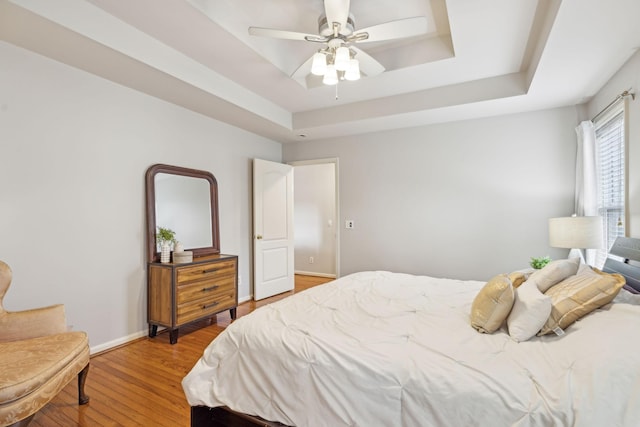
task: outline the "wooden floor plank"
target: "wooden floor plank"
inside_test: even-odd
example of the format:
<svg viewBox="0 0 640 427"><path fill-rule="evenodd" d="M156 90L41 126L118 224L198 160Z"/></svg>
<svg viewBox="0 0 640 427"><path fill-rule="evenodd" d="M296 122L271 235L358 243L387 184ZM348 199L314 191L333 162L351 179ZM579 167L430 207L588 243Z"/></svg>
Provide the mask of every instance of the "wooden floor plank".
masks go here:
<svg viewBox="0 0 640 427"><path fill-rule="evenodd" d="M216 316L216 322L203 321L181 328L178 344L169 345L169 333L161 332L153 340L146 337L115 349L92 357L90 370L86 383L86 391L92 400L86 405L78 406L77 401L78 397L77 382L73 381L34 417L30 427L56 427L133 426L188 427L190 410L182 389L181 381L200 357L208 344L230 324L231 320L227 311ZM284 293L258 302L252 301L241 304L237 311L239 317L246 315L257 308L333 279L321 277L296 275L296 282L294 291Z"/></svg>

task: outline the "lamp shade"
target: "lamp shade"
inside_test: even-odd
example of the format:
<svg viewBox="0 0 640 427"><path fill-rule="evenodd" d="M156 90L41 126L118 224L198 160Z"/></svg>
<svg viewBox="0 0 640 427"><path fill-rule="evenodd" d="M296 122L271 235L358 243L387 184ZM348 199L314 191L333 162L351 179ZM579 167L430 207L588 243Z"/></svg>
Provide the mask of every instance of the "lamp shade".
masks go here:
<svg viewBox="0 0 640 427"><path fill-rule="evenodd" d="M313 57L312 64L311 73L315 75L322 76L326 73L327 66L326 55L320 52L316 52Z"/></svg>
<svg viewBox="0 0 640 427"><path fill-rule="evenodd" d="M602 236L603 226L602 218L598 216L574 216L570 217L549 218L549 238L550 246L559 248L592 249L601 248L603 244L603 240Z"/></svg>
<svg viewBox="0 0 640 427"><path fill-rule="evenodd" d="M344 71L348 69L349 65L350 57L349 49L344 46L340 46L342 47L337 48L335 54L335 59L334 63L336 70L340 71Z"/></svg>
<svg viewBox="0 0 640 427"><path fill-rule="evenodd" d="M323 83L326 85L334 85L338 83L338 76L336 68L332 64L328 64L330 65L327 65L327 69L325 74L323 78Z"/></svg>

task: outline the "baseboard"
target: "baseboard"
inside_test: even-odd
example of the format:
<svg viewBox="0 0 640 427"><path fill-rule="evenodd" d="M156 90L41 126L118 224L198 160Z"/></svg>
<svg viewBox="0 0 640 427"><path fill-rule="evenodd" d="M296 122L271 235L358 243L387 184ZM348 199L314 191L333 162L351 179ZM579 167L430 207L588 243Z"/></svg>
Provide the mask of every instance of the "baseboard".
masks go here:
<svg viewBox="0 0 640 427"><path fill-rule="evenodd" d="M148 329L146 329L105 343L90 347L90 354L93 355L110 350L116 347L118 347L146 336L148 335Z"/></svg>
<svg viewBox="0 0 640 427"><path fill-rule="evenodd" d="M105 352L139 339L148 336L148 328L123 337L101 344L91 347L90 348L90 353L92 356L100 353ZM249 295L238 299L238 304L253 300L253 295ZM159 327L158 333L167 328Z"/></svg>
<svg viewBox="0 0 640 427"><path fill-rule="evenodd" d="M294 273L296 274L310 276L322 277L335 279L337 275L333 274L330 274L314 272L300 271L296 270Z"/></svg>
<svg viewBox="0 0 640 427"><path fill-rule="evenodd" d="M148 328L123 337L101 344L91 347L90 348L90 353L92 356L101 353L105 352L124 345L144 337L148 336ZM249 301L253 299L252 295L249 296L237 299L239 304ZM166 328L159 326L157 332L159 333L166 329Z"/></svg>

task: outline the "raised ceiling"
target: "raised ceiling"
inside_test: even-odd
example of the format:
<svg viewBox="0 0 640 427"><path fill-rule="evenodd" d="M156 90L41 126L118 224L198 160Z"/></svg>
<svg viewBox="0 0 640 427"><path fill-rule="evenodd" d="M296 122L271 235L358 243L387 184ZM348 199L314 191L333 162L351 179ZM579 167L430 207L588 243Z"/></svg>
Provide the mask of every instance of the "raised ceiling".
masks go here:
<svg viewBox="0 0 640 427"><path fill-rule="evenodd" d="M306 141L451 121L579 104L591 98L640 46L640 0L561 0L350 0L356 29L413 16L426 16L428 25L427 35L401 40L357 45L386 67L385 73L330 87L308 78L298 69L319 48L316 44L300 41L268 39L248 35L248 26L267 27L316 34L323 7L322 0L63 0L0 0L0 39L184 107L280 142Z"/></svg>

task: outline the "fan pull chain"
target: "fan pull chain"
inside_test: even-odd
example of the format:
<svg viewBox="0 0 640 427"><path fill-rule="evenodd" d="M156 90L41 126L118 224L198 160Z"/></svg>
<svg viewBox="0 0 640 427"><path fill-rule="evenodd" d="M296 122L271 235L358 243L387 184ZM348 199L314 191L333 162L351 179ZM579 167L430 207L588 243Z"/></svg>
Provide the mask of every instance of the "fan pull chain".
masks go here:
<svg viewBox="0 0 640 427"><path fill-rule="evenodd" d="M335 86L335 100L338 100L339 98L338 91L339 81Z"/></svg>

